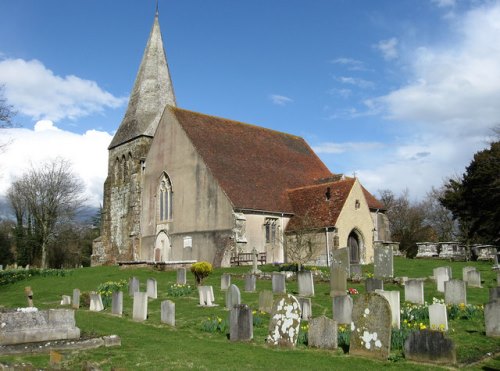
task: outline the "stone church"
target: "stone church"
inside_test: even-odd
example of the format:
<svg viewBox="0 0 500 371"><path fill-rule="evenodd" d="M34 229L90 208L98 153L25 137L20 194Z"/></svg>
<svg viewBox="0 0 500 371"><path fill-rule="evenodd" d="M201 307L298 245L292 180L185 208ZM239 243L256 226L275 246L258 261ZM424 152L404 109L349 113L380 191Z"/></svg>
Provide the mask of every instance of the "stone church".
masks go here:
<svg viewBox="0 0 500 371"><path fill-rule="evenodd" d="M270 263L287 261L286 245L304 231L313 236L315 253L310 256L316 263L327 260L332 249L350 246L352 263L367 263L373 260L374 242L389 240L387 219L382 205L356 179L332 173L301 137L253 125L191 111L177 107L159 25L157 12L136 78L125 115L109 146L108 173L104 188L101 236L93 242L92 265L113 264L120 262L145 262L208 261L220 266L229 266L231 256L256 249Z"/></svg>

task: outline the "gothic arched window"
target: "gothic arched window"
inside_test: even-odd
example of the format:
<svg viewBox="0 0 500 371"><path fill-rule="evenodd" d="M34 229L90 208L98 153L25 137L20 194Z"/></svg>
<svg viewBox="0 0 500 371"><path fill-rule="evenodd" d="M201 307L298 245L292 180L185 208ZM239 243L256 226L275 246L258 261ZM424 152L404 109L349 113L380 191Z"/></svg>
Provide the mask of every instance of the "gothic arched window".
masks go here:
<svg viewBox="0 0 500 371"><path fill-rule="evenodd" d="M158 195L159 209L159 220L163 221L172 220L172 215L173 197L172 186L169 177L164 173L160 179L160 183Z"/></svg>

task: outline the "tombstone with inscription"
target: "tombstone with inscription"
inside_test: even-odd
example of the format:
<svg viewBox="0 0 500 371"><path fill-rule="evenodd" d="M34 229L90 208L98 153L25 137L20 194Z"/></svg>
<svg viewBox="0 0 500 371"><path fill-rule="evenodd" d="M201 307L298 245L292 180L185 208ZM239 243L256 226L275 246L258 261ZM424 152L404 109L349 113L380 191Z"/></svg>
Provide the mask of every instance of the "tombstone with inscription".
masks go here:
<svg viewBox="0 0 500 371"><path fill-rule="evenodd" d="M267 344L288 347L293 347L296 345L300 328L301 316L300 304L294 296L287 294L276 299L273 305L273 308L269 325L269 331L267 339Z"/></svg>
<svg viewBox="0 0 500 371"><path fill-rule="evenodd" d="M230 313L230 337L229 337L231 341L249 341L253 339L253 316L252 309L248 305L244 304L237 304L232 307Z"/></svg>
<svg viewBox="0 0 500 371"><path fill-rule="evenodd" d="M393 250L392 246L376 245L374 248L374 277L382 279L387 278L391 278L394 276L393 265Z"/></svg>
<svg viewBox="0 0 500 371"><path fill-rule="evenodd" d="M299 296L314 296L315 292L314 290L314 286L313 275L311 271L302 271L297 273L297 277Z"/></svg>
<svg viewBox="0 0 500 371"><path fill-rule="evenodd" d="M337 323L333 320L328 318L323 315L319 317L311 319L309 322L308 339L308 346L313 347L325 349L337 349L338 345L337 334Z"/></svg>
<svg viewBox="0 0 500 371"><path fill-rule="evenodd" d="M405 301L417 304L424 304L424 281L411 279L406 281L405 286Z"/></svg>
<svg viewBox="0 0 500 371"><path fill-rule="evenodd" d="M445 304L467 304L466 293L466 285L464 281L455 279L448 280L444 283L445 287L444 291L445 299Z"/></svg>
<svg viewBox="0 0 500 371"><path fill-rule="evenodd" d="M231 284L226 292L225 301L226 299L226 308L227 310L231 310L235 305L240 305L241 303L241 296L239 288L235 285Z"/></svg>

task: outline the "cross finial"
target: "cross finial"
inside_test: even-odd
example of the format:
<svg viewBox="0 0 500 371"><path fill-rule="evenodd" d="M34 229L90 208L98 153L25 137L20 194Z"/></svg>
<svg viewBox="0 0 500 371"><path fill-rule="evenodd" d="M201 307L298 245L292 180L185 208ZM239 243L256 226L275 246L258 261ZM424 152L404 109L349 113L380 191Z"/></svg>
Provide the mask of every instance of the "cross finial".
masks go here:
<svg viewBox="0 0 500 371"><path fill-rule="evenodd" d="M158 16L158 0L156 0L156 16Z"/></svg>

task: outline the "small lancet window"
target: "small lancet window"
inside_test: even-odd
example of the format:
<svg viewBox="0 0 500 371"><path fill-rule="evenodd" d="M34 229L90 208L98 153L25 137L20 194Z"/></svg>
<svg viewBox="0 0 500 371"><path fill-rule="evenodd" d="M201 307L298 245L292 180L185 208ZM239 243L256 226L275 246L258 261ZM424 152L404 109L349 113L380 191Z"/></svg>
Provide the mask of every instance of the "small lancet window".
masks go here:
<svg viewBox="0 0 500 371"><path fill-rule="evenodd" d="M160 180L160 184L158 193L159 209L159 220L162 221L172 220L172 216L173 198L172 186L170 180L166 174L163 174Z"/></svg>

